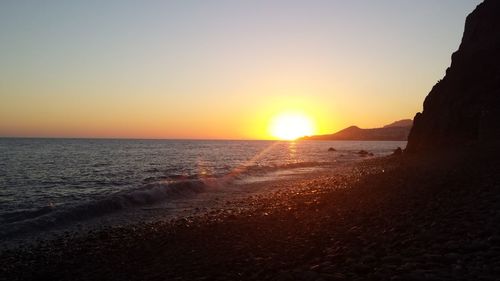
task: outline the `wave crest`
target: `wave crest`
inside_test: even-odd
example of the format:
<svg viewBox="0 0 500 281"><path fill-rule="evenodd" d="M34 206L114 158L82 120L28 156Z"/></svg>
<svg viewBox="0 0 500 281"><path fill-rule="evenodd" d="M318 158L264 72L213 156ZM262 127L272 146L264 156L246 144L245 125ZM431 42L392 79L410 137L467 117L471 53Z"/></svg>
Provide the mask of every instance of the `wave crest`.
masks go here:
<svg viewBox="0 0 500 281"><path fill-rule="evenodd" d="M218 185L216 181L210 180L184 180L175 182L158 182L147 184L142 187L135 190L124 192L120 192L98 200L90 202L86 202L72 207L50 208L43 208L39 210L27 211L12 213L3 219L7 227L0 231L0 237L10 237L19 234L37 230L44 230L52 227L97 217L114 212L125 209L149 205L162 202L166 200L189 197L216 187Z"/></svg>

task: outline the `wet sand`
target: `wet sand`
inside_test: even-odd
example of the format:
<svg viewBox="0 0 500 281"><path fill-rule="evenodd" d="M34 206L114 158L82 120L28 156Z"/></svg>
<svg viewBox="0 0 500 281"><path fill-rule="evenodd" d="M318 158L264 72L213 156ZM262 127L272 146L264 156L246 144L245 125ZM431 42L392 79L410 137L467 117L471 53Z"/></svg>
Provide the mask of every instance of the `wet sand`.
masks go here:
<svg viewBox="0 0 500 281"><path fill-rule="evenodd" d="M299 179L281 182L269 192L230 202L223 202L217 207L178 219L163 222L136 224L85 233L68 233L54 240L39 241L37 245L0 250L0 280L276 280L498 280L500 276L500 164L498 149L478 149L470 148L465 151L433 153L429 156L409 155L372 159L358 164L344 172L325 172L306 175Z"/></svg>

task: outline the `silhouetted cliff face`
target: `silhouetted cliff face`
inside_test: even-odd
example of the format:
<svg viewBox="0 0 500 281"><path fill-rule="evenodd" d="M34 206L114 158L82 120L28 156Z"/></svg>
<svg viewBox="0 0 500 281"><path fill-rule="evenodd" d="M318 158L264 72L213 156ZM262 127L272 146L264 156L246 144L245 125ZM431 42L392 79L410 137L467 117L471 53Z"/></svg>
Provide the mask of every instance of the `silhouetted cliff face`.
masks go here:
<svg viewBox="0 0 500 281"><path fill-rule="evenodd" d="M453 54L451 66L447 69L445 77L434 86L424 102L423 112L416 115L414 119L414 124L408 139L407 151L420 151L444 147L456 146L474 142L495 141L499 144L500 136L500 0L485 0L467 17L462 41L458 51Z"/></svg>

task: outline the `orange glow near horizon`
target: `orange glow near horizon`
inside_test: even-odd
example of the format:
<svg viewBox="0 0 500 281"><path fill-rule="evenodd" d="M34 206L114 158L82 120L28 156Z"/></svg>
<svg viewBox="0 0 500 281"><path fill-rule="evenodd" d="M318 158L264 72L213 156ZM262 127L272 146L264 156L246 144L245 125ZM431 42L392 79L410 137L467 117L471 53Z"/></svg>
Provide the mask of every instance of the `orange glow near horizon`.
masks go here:
<svg viewBox="0 0 500 281"><path fill-rule="evenodd" d="M307 116L303 114L297 113L281 113L273 118L270 125L269 130L271 135L276 138L283 140L294 140L300 137L309 135L313 135L315 130L315 126L312 120Z"/></svg>
<svg viewBox="0 0 500 281"><path fill-rule="evenodd" d="M322 99L304 94L314 89L302 89L298 87L291 87L280 92L274 89L256 87L243 92L243 96L252 96L252 99L246 98L225 99L224 103L208 100L201 104L185 101L181 105L169 106L168 100L160 96L153 102L147 99L134 98L130 100L123 98L119 101L119 106L106 98L101 98L100 103L92 103L88 100L71 101L60 99L50 100L39 97L33 103L17 102L8 107L0 103L0 136L37 137L115 138L188 139L247 139L273 140L293 139L305 135L330 133L343 128L345 121L338 105L324 103ZM20 114L27 110L31 114ZM253 93L266 93L261 95L253 95ZM185 108L185 104L189 104L189 108Z"/></svg>
<svg viewBox="0 0 500 281"><path fill-rule="evenodd" d="M175 139L266 140L292 139L307 134L331 134L353 125L363 128L377 128L401 119L411 118L422 109L422 101L450 64L449 56L457 47L463 32L463 19L482 0L442 1L405 1L405 5L394 5L394 1L366 1L369 8L360 10L356 1L216 1L148 1L147 5L137 1L121 1L119 5L102 5L98 0L87 3L75 1L61 6L57 1L45 1L42 9L16 1L0 1L0 21L2 25L0 53L0 137ZM284 113L299 114L301 118L276 116Z"/></svg>

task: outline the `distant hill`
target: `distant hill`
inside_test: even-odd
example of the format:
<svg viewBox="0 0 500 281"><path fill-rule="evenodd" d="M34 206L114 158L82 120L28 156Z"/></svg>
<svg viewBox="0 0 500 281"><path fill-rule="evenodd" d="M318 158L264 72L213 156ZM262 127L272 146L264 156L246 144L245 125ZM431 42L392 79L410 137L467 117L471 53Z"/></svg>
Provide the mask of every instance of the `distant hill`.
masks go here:
<svg viewBox="0 0 500 281"><path fill-rule="evenodd" d="M389 141L406 141L412 125L412 119L404 119L387 125L381 128L362 129L356 126L352 126L339 131L333 134L321 135L309 136L301 138L303 140L378 140L380 141L384 140Z"/></svg>
<svg viewBox="0 0 500 281"><path fill-rule="evenodd" d="M383 128L394 127L411 127L413 123L413 120L411 119L401 119L403 120L396 121L390 124L383 126Z"/></svg>

